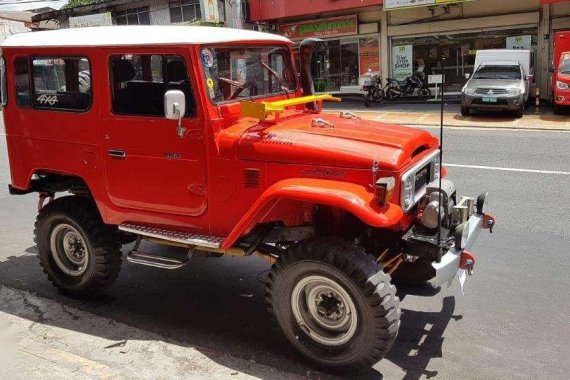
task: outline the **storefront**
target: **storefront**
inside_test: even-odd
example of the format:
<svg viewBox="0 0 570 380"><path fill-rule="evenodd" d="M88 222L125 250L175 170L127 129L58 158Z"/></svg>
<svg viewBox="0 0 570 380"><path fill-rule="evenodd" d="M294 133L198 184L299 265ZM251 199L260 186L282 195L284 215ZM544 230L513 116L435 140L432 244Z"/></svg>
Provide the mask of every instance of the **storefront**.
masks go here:
<svg viewBox="0 0 570 380"><path fill-rule="evenodd" d="M338 17L292 23L279 24L279 33L293 40L298 41L311 37L317 37L325 40L324 48L314 52L312 68L315 90L319 92L333 92L350 93L359 92L361 83L364 77L371 73L380 73L380 47L378 31L378 23L360 23L357 14Z"/></svg>
<svg viewBox="0 0 570 380"><path fill-rule="evenodd" d="M425 73L425 76L442 74L442 57L445 57L445 75L448 92L459 92L467 81L466 74L472 74L475 69L474 65L477 50L490 49L526 49L531 51L532 55L531 65L537 78L544 77L542 63L540 58L544 49L544 33L539 32L541 16L537 0L519 0L515 2L501 2L493 0L383 0L387 18L383 21L387 26L381 36L381 44L387 46L383 53L389 58L389 62L383 62L382 70L383 76L393 76L401 80L419 71Z"/></svg>
<svg viewBox="0 0 570 380"><path fill-rule="evenodd" d="M480 30L467 33L441 33L417 37L395 37L391 39L392 51L392 62L390 75L401 80L419 71L427 75L433 75L442 74L441 58L445 56L446 62L445 73L448 91L453 92L460 91L467 80L465 74L473 74L476 50L493 49L526 49L532 52L532 68L536 67L538 32L537 26L530 28L516 28L504 30Z"/></svg>

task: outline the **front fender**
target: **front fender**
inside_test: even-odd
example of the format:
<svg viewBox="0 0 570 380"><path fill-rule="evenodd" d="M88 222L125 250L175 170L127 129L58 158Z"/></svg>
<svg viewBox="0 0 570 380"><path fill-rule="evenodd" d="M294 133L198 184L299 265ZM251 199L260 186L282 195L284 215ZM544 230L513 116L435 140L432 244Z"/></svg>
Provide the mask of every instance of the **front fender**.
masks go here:
<svg viewBox="0 0 570 380"><path fill-rule="evenodd" d="M374 200L374 195L364 186L356 184L330 180L301 178L294 178L277 182L266 190L240 220L221 245L223 249L229 249L243 233L248 231L267 215L280 199L286 199L318 204L328 205L339 208L351 213L372 227L384 228L392 226L398 222L403 216L403 211L398 205L389 203L384 207L380 207Z"/></svg>

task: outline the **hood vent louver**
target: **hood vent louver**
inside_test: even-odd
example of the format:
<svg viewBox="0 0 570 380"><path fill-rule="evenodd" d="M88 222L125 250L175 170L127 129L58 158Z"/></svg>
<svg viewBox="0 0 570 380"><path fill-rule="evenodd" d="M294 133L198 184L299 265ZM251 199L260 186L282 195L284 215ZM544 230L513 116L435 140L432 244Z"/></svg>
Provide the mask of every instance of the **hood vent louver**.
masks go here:
<svg viewBox="0 0 570 380"><path fill-rule="evenodd" d="M260 188L261 186L261 171L260 169L252 168L248 168L244 170L244 178L243 176L244 182L244 187L247 188Z"/></svg>

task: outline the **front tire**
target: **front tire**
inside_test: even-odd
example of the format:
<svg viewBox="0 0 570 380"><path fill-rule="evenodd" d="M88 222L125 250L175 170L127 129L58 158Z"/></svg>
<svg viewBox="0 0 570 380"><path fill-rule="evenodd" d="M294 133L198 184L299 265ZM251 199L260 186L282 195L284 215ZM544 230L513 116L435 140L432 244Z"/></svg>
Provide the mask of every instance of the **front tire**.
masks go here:
<svg viewBox="0 0 570 380"><path fill-rule="evenodd" d="M117 277L121 266L120 236L116 228L104 224L93 200L78 196L69 196L56 199L42 208L37 217L34 230L35 240L39 253L40 263L51 282L64 294L75 297L88 297L100 292L110 286Z"/></svg>
<svg viewBox="0 0 570 380"><path fill-rule="evenodd" d="M296 244L277 260L270 272L266 289L266 296L269 311L274 314L283 332L292 345L312 361L332 368L353 367L366 367L375 363L386 355L397 336L401 313L395 287L390 282L390 278L364 249L347 242L332 238L317 238Z"/></svg>
<svg viewBox="0 0 570 380"><path fill-rule="evenodd" d="M461 105L461 115L465 117L469 116L470 114L470 108L466 106Z"/></svg>
<svg viewBox="0 0 570 380"><path fill-rule="evenodd" d="M561 106L560 106L554 102L553 103L553 113L556 115L560 115L562 114L562 110Z"/></svg>

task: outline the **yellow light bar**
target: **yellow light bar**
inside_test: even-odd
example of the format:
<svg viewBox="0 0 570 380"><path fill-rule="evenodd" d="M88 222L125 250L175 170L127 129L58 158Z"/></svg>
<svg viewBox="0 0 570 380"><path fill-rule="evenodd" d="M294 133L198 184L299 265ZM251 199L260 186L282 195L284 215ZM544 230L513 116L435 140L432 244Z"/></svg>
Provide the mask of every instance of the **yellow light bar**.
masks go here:
<svg viewBox="0 0 570 380"><path fill-rule="evenodd" d="M269 114L278 114L285 111L286 108L308 103L322 101L330 101L339 102L342 100L329 94L324 94L320 95L313 95L270 102L262 102L258 103L250 101L243 101L241 104L241 112L243 116L253 117L264 121Z"/></svg>

